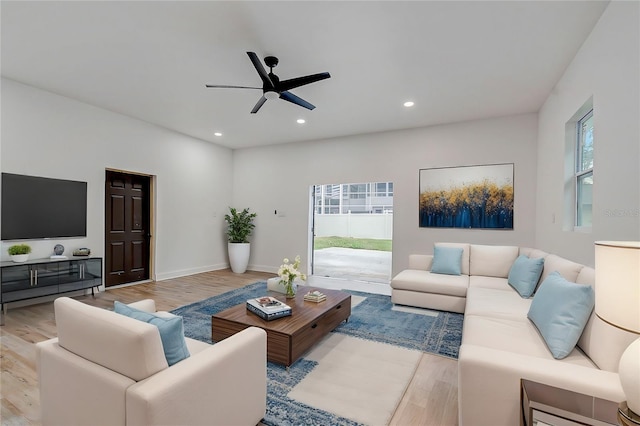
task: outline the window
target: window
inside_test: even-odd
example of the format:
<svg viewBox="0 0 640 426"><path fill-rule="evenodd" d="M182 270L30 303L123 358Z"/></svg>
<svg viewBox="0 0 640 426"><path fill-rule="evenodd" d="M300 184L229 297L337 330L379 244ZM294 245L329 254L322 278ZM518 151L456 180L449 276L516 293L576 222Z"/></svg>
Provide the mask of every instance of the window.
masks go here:
<svg viewBox="0 0 640 426"><path fill-rule="evenodd" d="M372 182L370 183L342 184L326 185L314 185L315 191L314 195L315 199L315 212L322 215L327 214L393 214L393 182Z"/></svg>
<svg viewBox="0 0 640 426"><path fill-rule="evenodd" d="M376 183L375 184L375 194L373 194L377 197L392 197L393 195L393 183L391 182L378 182Z"/></svg>
<svg viewBox="0 0 640 426"><path fill-rule="evenodd" d="M569 232L592 232L592 215L594 207L593 192L594 175L595 111L593 97L590 97L565 124L564 177L563 191L564 197L562 208L562 230ZM551 210L551 222L555 223L555 212Z"/></svg>
<svg viewBox="0 0 640 426"><path fill-rule="evenodd" d="M352 184L348 185L343 185L344 196L343 194L344 199L365 199L369 191L369 184Z"/></svg>
<svg viewBox="0 0 640 426"><path fill-rule="evenodd" d="M580 227L591 227L592 223L593 195L593 156L594 134L594 124L593 109L590 109L588 113L578 120L576 127L577 142L576 145L577 151L575 157L576 161L574 183L575 181L575 226Z"/></svg>
<svg viewBox="0 0 640 426"><path fill-rule="evenodd" d="M340 213L340 185L320 185L315 187L315 206L317 214L335 214Z"/></svg>

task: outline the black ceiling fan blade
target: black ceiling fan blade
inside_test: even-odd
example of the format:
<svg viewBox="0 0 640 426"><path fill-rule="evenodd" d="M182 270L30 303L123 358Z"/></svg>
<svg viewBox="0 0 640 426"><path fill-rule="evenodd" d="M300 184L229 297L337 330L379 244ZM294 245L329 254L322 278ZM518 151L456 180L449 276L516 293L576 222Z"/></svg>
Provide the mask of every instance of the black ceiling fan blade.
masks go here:
<svg viewBox="0 0 640 426"><path fill-rule="evenodd" d="M262 96L258 101L254 107L251 112L253 114L257 113L258 111L267 100L265 96Z"/></svg>
<svg viewBox="0 0 640 426"><path fill-rule="evenodd" d="M254 66L261 78L265 87L266 88L275 89L275 87L255 52L247 52L248 55Z"/></svg>
<svg viewBox="0 0 640 426"><path fill-rule="evenodd" d="M287 101L311 110L312 110L316 107L310 103L291 93L287 91L284 91L280 93L280 98Z"/></svg>
<svg viewBox="0 0 640 426"><path fill-rule="evenodd" d="M258 87L241 86L231 85L213 85L207 84L206 87L209 88L232 88L251 89L257 89L262 90L262 88Z"/></svg>
<svg viewBox="0 0 640 426"><path fill-rule="evenodd" d="M331 77L328 72L321 73L290 79L282 81L278 84L278 91L285 91L322 80L326 79Z"/></svg>

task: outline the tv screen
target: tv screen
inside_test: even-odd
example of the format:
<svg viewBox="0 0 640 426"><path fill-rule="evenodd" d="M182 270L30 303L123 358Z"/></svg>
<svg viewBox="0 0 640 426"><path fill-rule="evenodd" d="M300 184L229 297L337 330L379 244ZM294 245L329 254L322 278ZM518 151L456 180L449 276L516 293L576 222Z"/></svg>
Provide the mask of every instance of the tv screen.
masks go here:
<svg viewBox="0 0 640 426"><path fill-rule="evenodd" d="M86 237L87 183L82 182L6 173L2 173L1 194L1 240L10 240L73 237Z"/></svg>

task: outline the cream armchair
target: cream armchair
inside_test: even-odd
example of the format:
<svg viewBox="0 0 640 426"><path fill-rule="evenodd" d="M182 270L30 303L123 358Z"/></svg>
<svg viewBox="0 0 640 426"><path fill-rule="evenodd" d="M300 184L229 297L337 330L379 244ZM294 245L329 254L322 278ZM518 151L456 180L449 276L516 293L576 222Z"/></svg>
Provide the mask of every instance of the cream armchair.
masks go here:
<svg viewBox="0 0 640 426"><path fill-rule="evenodd" d="M153 325L62 296L54 301L58 337L37 344L37 364L39 380L42 420L45 425L256 425L263 417L266 410L266 332L253 326L214 345L186 338L190 357L169 367L165 358L158 328ZM155 312L155 303L150 299L130 305L149 312Z"/></svg>

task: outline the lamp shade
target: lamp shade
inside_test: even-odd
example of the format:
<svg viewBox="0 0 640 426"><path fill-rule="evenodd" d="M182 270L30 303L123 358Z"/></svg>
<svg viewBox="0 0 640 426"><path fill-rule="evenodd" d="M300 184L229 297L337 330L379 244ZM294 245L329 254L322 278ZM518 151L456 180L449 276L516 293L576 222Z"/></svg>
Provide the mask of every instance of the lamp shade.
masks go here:
<svg viewBox="0 0 640 426"><path fill-rule="evenodd" d="M595 310L598 317L619 328L636 333L640 333L640 242L624 241L597 241L595 245Z"/></svg>

